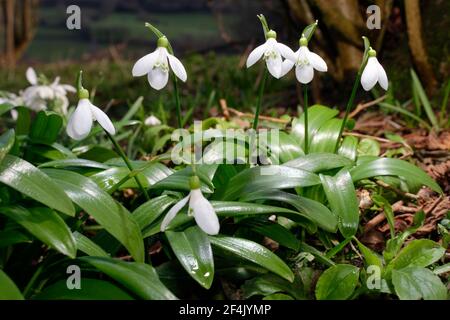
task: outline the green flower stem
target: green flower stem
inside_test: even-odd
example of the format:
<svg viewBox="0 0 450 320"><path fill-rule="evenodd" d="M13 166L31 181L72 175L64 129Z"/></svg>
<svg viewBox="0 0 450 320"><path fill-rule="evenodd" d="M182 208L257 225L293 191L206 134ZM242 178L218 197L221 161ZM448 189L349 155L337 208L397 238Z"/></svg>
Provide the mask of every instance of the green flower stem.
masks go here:
<svg viewBox="0 0 450 320"><path fill-rule="evenodd" d="M178 82L176 77L173 73L173 83L175 94L175 100L177 116L178 128L180 128L181 129L183 127L181 111L180 97L179 92Z"/></svg>
<svg viewBox="0 0 450 320"><path fill-rule="evenodd" d="M132 171L134 170L130 161L123 151L119 144L118 143L112 135L105 130L104 130L106 134L113 144L115 148L119 154L126 164L129 170ZM141 190L147 200L151 200L147 192L140 181L139 180L137 176L134 177L134 178L138 186Z"/></svg>
<svg viewBox="0 0 450 320"><path fill-rule="evenodd" d="M349 113L353 106L354 99L359 85L363 69L361 65L360 71L359 69L357 76L355 80L351 94L347 104L345 113L344 117L339 133L338 137L336 141L335 149L335 153L336 153L339 147L339 143L342 137L343 131L347 122Z"/></svg>
<svg viewBox="0 0 450 320"><path fill-rule="evenodd" d="M265 68L264 74L259 88L259 92L256 110L252 128L255 130L257 129L258 125L259 116L262 103L262 99L265 87L266 82L268 77L268 70Z"/></svg>
<svg viewBox="0 0 450 320"><path fill-rule="evenodd" d="M305 85L303 85L304 91L304 130L305 128L304 136L305 142L304 144L305 154L308 154L309 150L309 148L308 143L309 145L308 138L308 87L305 83Z"/></svg>

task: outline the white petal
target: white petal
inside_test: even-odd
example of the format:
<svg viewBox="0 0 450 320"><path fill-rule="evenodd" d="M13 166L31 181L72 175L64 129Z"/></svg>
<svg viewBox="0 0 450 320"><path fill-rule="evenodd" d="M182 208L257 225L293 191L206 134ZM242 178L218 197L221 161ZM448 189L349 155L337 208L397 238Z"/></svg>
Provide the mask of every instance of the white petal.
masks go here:
<svg viewBox="0 0 450 320"><path fill-rule="evenodd" d="M106 114L100 109L92 104L90 105L91 109L94 120L97 120L101 127L105 129L106 131L112 135L116 134L115 133L115 128L112 122Z"/></svg>
<svg viewBox="0 0 450 320"><path fill-rule="evenodd" d="M198 226L206 233L210 235L218 235L220 227L219 221L214 209L211 204L203 195L200 189L191 190L191 198L189 202L189 206L193 211L195 220Z"/></svg>
<svg viewBox="0 0 450 320"><path fill-rule="evenodd" d="M366 65L361 77L361 84L363 87L365 91L370 91L375 85L378 80L378 62L376 58L377 57L370 57Z"/></svg>
<svg viewBox="0 0 450 320"><path fill-rule="evenodd" d="M148 80L152 88L157 89L155 90L160 90L166 86L168 82L169 75L167 71L164 71L160 68L153 68L148 74Z"/></svg>
<svg viewBox="0 0 450 320"><path fill-rule="evenodd" d="M295 70L297 80L301 83L304 84L306 84L312 81L314 74L314 70L312 66L310 65L307 65L303 66L297 66Z"/></svg>
<svg viewBox="0 0 450 320"><path fill-rule="evenodd" d="M63 89L67 92L70 92L75 93L76 91L75 87L74 87L71 85L70 85L65 84L61 85Z"/></svg>
<svg viewBox="0 0 450 320"><path fill-rule="evenodd" d="M246 64L247 68L251 67L253 65L262 58L262 57L266 50L267 44L268 43L265 43L255 48L249 55L247 59Z"/></svg>
<svg viewBox="0 0 450 320"><path fill-rule="evenodd" d="M155 51L141 58L137 61L133 67L132 72L133 77L137 77L145 75L150 72L158 56L158 52L156 49Z"/></svg>
<svg viewBox="0 0 450 320"><path fill-rule="evenodd" d="M387 75L384 69L377 59L378 71L378 82L383 89L387 91L388 89L388 80Z"/></svg>
<svg viewBox="0 0 450 320"><path fill-rule="evenodd" d="M282 59L280 54L277 54L276 58L270 58L266 59L266 64L269 71L271 75L278 79L279 78L281 77L282 67Z"/></svg>
<svg viewBox="0 0 450 320"><path fill-rule="evenodd" d="M189 195L182 199L173 206L166 215L161 224L160 231L164 232L169 224L178 213L187 203L190 197L190 195Z"/></svg>
<svg viewBox="0 0 450 320"><path fill-rule="evenodd" d="M92 111L90 106L91 104L88 99L81 99L79 102L77 107L71 116L68 123L67 128L67 134L72 138L76 140L81 140L85 138L89 134L92 127L93 121Z"/></svg>
<svg viewBox="0 0 450 320"><path fill-rule="evenodd" d="M280 76L281 77L282 77L288 73L292 68L294 66L294 62L290 60L287 59L282 62L282 70Z"/></svg>
<svg viewBox="0 0 450 320"><path fill-rule="evenodd" d="M296 55L292 49L285 45L281 43L277 42L275 46L284 58L288 59L294 62L296 61Z"/></svg>
<svg viewBox="0 0 450 320"><path fill-rule="evenodd" d="M322 72L326 72L328 70L326 62L317 54L310 51L309 51L307 55L310 63L313 67L315 69L318 71Z"/></svg>
<svg viewBox="0 0 450 320"><path fill-rule="evenodd" d="M156 117L152 115L148 117L147 117L144 122L145 125L150 126L156 126L161 124L161 121Z"/></svg>
<svg viewBox="0 0 450 320"><path fill-rule="evenodd" d="M35 70L31 67L29 67L26 71L26 77L30 84L35 85L37 85L38 81L38 79Z"/></svg>
<svg viewBox="0 0 450 320"><path fill-rule="evenodd" d="M170 54L167 54L168 60L171 68L174 73L178 78L184 82L187 80L187 74L185 69L183 65L179 59L174 56Z"/></svg>

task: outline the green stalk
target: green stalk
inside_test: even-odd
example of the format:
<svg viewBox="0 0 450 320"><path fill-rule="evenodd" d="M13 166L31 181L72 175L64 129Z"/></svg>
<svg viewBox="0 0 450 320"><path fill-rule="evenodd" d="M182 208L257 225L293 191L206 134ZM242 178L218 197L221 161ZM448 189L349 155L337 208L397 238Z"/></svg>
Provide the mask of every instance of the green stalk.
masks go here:
<svg viewBox="0 0 450 320"><path fill-rule="evenodd" d="M268 73L267 69L265 68L264 74L259 88L259 92L256 110L252 128L255 130L257 129L258 125L259 116L262 103L262 97L264 92L266 81L267 81Z"/></svg>
<svg viewBox="0 0 450 320"><path fill-rule="evenodd" d="M305 154L308 154L309 148L308 143L309 145L308 138L308 87L305 83L305 85L303 85L304 91L304 130L305 128L304 137L305 141L304 146L305 150Z"/></svg>
<svg viewBox="0 0 450 320"><path fill-rule="evenodd" d="M351 94L347 104L345 113L344 117L339 133L338 137L336 141L335 149L335 153L336 153L339 147L339 143L341 139L348 117L349 114L353 106L354 99L356 95L357 90L359 86L360 81L363 69L362 66L359 71L355 80Z"/></svg>
<svg viewBox="0 0 450 320"><path fill-rule="evenodd" d="M175 94L175 100L177 116L178 128L182 129L182 123L181 108L179 91L178 82L176 77L173 73L173 83Z"/></svg>
<svg viewBox="0 0 450 320"><path fill-rule="evenodd" d="M123 151L119 144L111 134L105 130L104 130L106 134L113 144L120 156L124 161L130 171L134 170L130 161ZM134 178L138 186L141 190L147 200L151 200L147 192L140 181L139 180L137 176L134 177Z"/></svg>

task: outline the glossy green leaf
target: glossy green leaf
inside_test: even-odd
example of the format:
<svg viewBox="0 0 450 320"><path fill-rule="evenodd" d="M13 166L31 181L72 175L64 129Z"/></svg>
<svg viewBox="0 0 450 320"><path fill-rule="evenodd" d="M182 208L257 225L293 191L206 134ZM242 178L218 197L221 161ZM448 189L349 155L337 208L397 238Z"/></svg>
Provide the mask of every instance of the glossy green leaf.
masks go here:
<svg viewBox="0 0 450 320"><path fill-rule="evenodd" d="M102 226L121 243L124 245L136 261L144 262L144 247L141 232L139 227L132 217L128 210L118 203L109 195L98 187L93 181L88 178L74 172L56 169L43 169L48 175L52 177L59 187L65 191L72 200L74 202L94 218Z"/></svg>
<svg viewBox="0 0 450 320"><path fill-rule="evenodd" d="M317 300L345 300L351 297L357 285L359 276L359 269L355 266L344 264L338 264L327 269L320 277L317 283L315 292Z"/></svg>
<svg viewBox="0 0 450 320"><path fill-rule="evenodd" d="M68 289L67 286L66 280L61 280L45 288L36 296L32 298L38 300L133 300L133 297L128 293L108 281L87 278L81 277L81 289Z"/></svg>
<svg viewBox="0 0 450 320"><path fill-rule="evenodd" d="M263 190L258 192L254 192L243 197L243 201L268 200L275 200L289 204L294 207L307 218L325 230L330 232L334 232L337 230L338 222L337 216L331 212L328 208L319 202L293 194L277 190Z"/></svg>
<svg viewBox="0 0 450 320"><path fill-rule="evenodd" d="M191 166L190 166L178 171L177 171L163 179L159 181L152 186L153 189L175 190L186 191L190 191L189 183L189 179L193 174ZM201 166L197 166L197 174L200 179L202 192L207 193L212 193L214 189L214 186L211 181L213 174L217 168L217 165L203 165Z"/></svg>
<svg viewBox="0 0 450 320"><path fill-rule="evenodd" d="M363 244L357 239L355 238L356 241L359 249L364 258L364 261L366 266L372 266L370 265L378 266L382 271L383 269L383 263L382 258L370 249Z"/></svg>
<svg viewBox="0 0 450 320"><path fill-rule="evenodd" d="M334 177L321 175L322 184L330 206L332 210L337 216L339 220L339 230L346 238L354 235L357 230L359 222L359 211L358 202L355 189L350 175L347 169L341 169Z"/></svg>
<svg viewBox="0 0 450 320"><path fill-rule="evenodd" d="M15 106L9 103L1 103L0 106L0 116L1 116L6 113L10 111L15 108Z"/></svg>
<svg viewBox="0 0 450 320"><path fill-rule="evenodd" d="M75 210L71 201L63 191L45 174L40 170L29 163L17 157L7 154L0 164L0 182L1 182L37 201L68 215L74 216Z"/></svg>
<svg viewBox="0 0 450 320"><path fill-rule="evenodd" d="M286 264L276 255L266 248L252 241L244 239L222 236L218 236L212 237L211 235L210 240L212 245L243 259L248 260L267 269L272 272L291 282L294 280L294 274Z"/></svg>
<svg viewBox="0 0 450 320"><path fill-rule="evenodd" d="M31 242L31 237L27 235L26 235L18 230L2 230L4 231L0 231L0 248L9 246L20 243L24 243Z"/></svg>
<svg viewBox="0 0 450 320"><path fill-rule="evenodd" d="M410 242L406 247L402 249L396 257L391 261L387 267L388 270L396 269L398 270L407 267L413 266L420 267L424 267L428 266L437 261L445 254L445 248L442 247L437 243L431 240L425 239L418 239Z"/></svg>
<svg viewBox="0 0 450 320"><path fill-rule="evenodd" d="M111 258L93 257L82 257L79 260L89 263L102 272L106 274L143 299L156 300L172 300L177 299L163 284L160 280L154 268L147 264L136 262L126 262Z"/></svg>
<svg viewBox="0 0 450 320"><path fill-rule="evenodd" d="M64 159L62 160L57 160L44 163L40 165L39 164L39 168L66 168L71 167L90 168L97 169L106 170L110 168L109 166L102 163L84 159Z"/></svg>
<svg viewBox="0 0 450 320"><path fill-rule="evenodd" d="M90 239L78 232L74 232L73 235L76 245L78 250L90 256L106 257L110 256L99 246Z"/></svg>
<svg viewBox="0 0 450 320"><path fill-rule="evenodd" d="M431 271L425 268L417 267L409 267L398 270L392 270L392 281L396 293L401 300L417 300L421 299L428 300L447 300L448 291L445 285L441 282L440 278Z"/></svg>
<svg viewBox="0 0 450 320"><path fill-rule="evenodd" d="M348 167L353 166L354 162L348 158L344 156L331 153L313 153L292 160L283 164L286 166L297 168L312 172L317 173L343 167Z"/></svg>
<svg viewBox="0 0 450 320"><path fill-rule="evenodd" d="M321 153L326 152L333 153L336 145L336 141L339 135L341 125L343 120L341 119L332 119L325 122L315 134L312 139L310 147L310 153Z"/></svg>
<svg viewBox="0 0 450 320"><path fill-rule="evenodd" d="M165 234L169 241L171 247L179 261L188 274L202 286L207 289L210 288L214 278L214 261L210 242L208 236L200 229L196 225L181 232L167 231Z"/></svg>
<svg viewBox="0 0 450 320"><path fill-rule="evenodd" d="M248 169L241 172L232 178L229 183L224 196L224 200L233 200L237 199L245 194L266 189L282 189L298 187L305 187L320 184L320 179L316 174L300 169L280 165L273 165L269 166L259 166Z"/></svg>
<svg viewBox="0 0 450 320"><path fill-rule="evenodd" d="M70 230L61 217L54 211L48 208L32 208L28 209L18 206L11 206L7 207L0 207L0 212L16 222L41 241L59 252L72 258L75 258L77 249L76 246L75 241Z"/></svg>
<svg viewBox="0 0 450 320"><path fill-rule="evenodd" d="M299 145L295 138L283 131L277 131L276 134L270 131L266 135L267 145L270 151L270 155L271 163L276 164L282 164L288 161L295 159L304 155L304 152ZM260 136L262 135L260 132Z"/></svg>
<svg viewBox="0 0 450 320"><path fill-rule="evenodd" d="M152 199L144 203L136 209L132 213L134 219L138 224L142 230L158 219L163 213L167 209L178 200L168 195L162 195Z"/></svg>
<svg viewBox="0 0 450 320"><path fill-rule="evenodd" d="M380 146L378 142L372 139L368 138L363 138L359 143L357 148L358 154L358 155L379 156L380 152Z"/></svg>
<svg viewBox="0 0 450 320"><path fill-rule="evenodd" d="M29 136L32 141L41 143L50 144L56 141L63 124L63 120L61 116L55 112L43 110L38 112L32 124Z"/></svg>
<svg viewBox="0 0 450 320"><path fill-rule="evenodd" d="M311 24L304 28L304 30L302 32L302 36L304 36L308 41L309 42L314 34L315 31L317 27L318 22L316 21L315 23Z"/></svg>
<svg viewBox="0 0 450 320"><path fill-rule="evenodd" d="M300 243L298 239L289 230L278 223L267 220L267 221L262 219L260 220L252 219L245 224L250 227L252 231L256 232L271 239L275 241L281 245L296 251L300 250L299 249Z"/></svg>
<svg viewBox="0 0 450 320"><path fill-rule="evenodd" d="M0 163L3 159L9 152L13 146L15 141L15 133L13 129L6 131L5 133L0 136Z"/></svg>
<svg viewBox="0 0 450 320"><path fill-rule="evenodd" d="M370 161L366 161L358 165L350 170L353 181L358 181L364 179L380 176L398 176L403 178L410 183L424 185L429 187L436 192L442 193L442 190L436 182L421 169L405 161L391 158L380 158Z"/></svg>
<svg viewBox="0 0 450 320"><path fill-rule="evenodd" d="M242 287L244 299L248 299L254 296L264 296L271 295L277 293L283 293L288 294L297 299L304 299L306 298L303 293L303 286L301 282L298 278L292 283L276 275L272 274L266 274L246 281Z"/></svg>
<svg viewBox="0 0 450 320"><path fill-rule="evenodd" d="M338 154L354 161L356 160L357 154L358 139L356 137L352 136L346 136L343 140L338 150Z"/></svg>
<svg viewBox="0 0 450 320"><path fill-rule="evenodd" d="M8 276L4 271L0 269L0 300L22 300L24 299L20 291L15 284Z"/></svg>

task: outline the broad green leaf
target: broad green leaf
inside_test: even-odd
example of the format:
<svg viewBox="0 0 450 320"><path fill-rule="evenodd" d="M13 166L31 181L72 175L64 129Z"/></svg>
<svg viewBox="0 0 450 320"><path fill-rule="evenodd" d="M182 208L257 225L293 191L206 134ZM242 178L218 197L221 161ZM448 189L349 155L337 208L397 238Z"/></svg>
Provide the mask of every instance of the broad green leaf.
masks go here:
<svg viewBox="0 0 450 320"><path fill-rule="evenodd" d="M13 129L10 129L0 136L0 163L3 159L9 152L13 146L15 141L15 133Z"/></svg>
<svg viewBox="0 0 450 320"><path fill-rule="evenodd" d="M8 276L4 271L0 269L0 300L24 300L24 299L20 291L15 284Z"/></svg>
<svg viewBox="0 0 450 320"><path fill-rule="evenodd" d="M325 122L315 134L312 139L310 147L310 153L321 153L326 152L333 153L335 149L337 139L339 135L341 125L343 120L341 119L332 119Z"/></svg>
<svg viewBox="0 0 450 320"><path fill-rule="evenodd" d="M334 232L337 230L338 220L336 215L331 212L328 208L319 202L300 196L277 190L263 190L258 192L254 192L243 197L243 201L268 200L274 200L290 204L294 207L307 218L325 230L330 232Z"/></svg>
<svg viewBox="0 0 450 320"><path fill-rule="evenodd" d="M136 209L132 213L134 219L138 224L141 230L148 226L160 217L163 212L176 202L176 199L168 195L162 195L152 199L144 203Z"/></svg>
<svg viewBox="0 0 450 320"><path fill-rule="evenodd" d="M81 277L81 289L68 289L66 280L61 280L45 288L37 295L32 299L37 300L133 300L133 297L128 293L108 281L87 278Z"/></svg>
<svg viewBox="0 0 450 320"><path fill-rule="evenodd" d="M318 250L314 247L307 244L301 241L300 246L300 251L309 253L313 255L317 261L325 265L330 266L334 266L335 264L333 261L320 251Z"/></svg>
<svg viewBox="0 0 450 320"><path fill-rule="evenodd" d="M342 169L333 177L324 175L320 175L325 193L332 211L338 216L339 224L339 230L346 238L355 235L359 222L359 211L356 193L351 177L347 169Z"/></svg>
<svg viewBox="0 0 450 320"><path fill-rule="evenodd" d="M165 233L169 241L171 247L181 264L188 274L202 286L207 289L210 288L214 278L214 261L210 242L208 236L200 229L196 225L181 232L167 231Z"/></svg>
<svg viewBox="0 0 450 320"><path fill-rule="evenodd" d="M417 300L421 299L428 300L447 300L448 291L445 285L441 282L440 278L431 271L425 268L419 267L409 267L398 270L392 270L392 281L396 293L401 300Z"/></svg>
<svg viewBox="0 0 450 320"><path fill-rule="evenodd" d="M191 165L181 170L177 171L163 179L152 185L153 189L175 190L186 191L190 191L189 182L190 178L193 174ZM200 179L202 192L207 193L213 193L214 187L211 181L214 173L217 168L217 165L204 165L200 166L197 166L197 174Z"/></svg>
<svg viewBox="0 0 450 320"><path fill-rule="evenodd" d="M76 245L78 250L90 256L106 257L110 256L99 246L90 239L78 232L74 232L73 235Z"/></svg>
<svg viewBox="0 0 450 320"><path fill-rule="evenodd" d="M58 136L60 131L63 124L63 120L61 116L55 112L43 110L38 112L32 124L29 136L31 140L35 142L47 144L51 144L55 142Z"/></svg>
<svg viewBox="0 0 450 320"><path fill-rule="evenodd" d="M147 264L136 262L126 262L111 258L93 257L82 257L79 260L89 263L99 270L115 280L140 297L144 299L155 300L172 300L177 299L161 282L154 268Z"/></svg>
<svg viewBox="0 0 450 320"><path fill-rule="evenodd" d="M343 140L338 150L338 154L354 161L356 160L357 154L358 139L356 137L352 136L346 136Z"/></svg>
<svg viewBox="0 0 450 320"><path fill-rule="evenodd" d="M267 220L262 220L250 219L246 223L251 229L251 230L269 238L275 241L281 245L296 251L300 250L299 249L300 243L298 239L289 230L278 223Z"/></svg>
<svg viewBox="0 0 450 320"><path fill-rule="evenodd" d="M439 260L445 253L445 248L442 247L437 243L431 240L425 239L418 239L410 242L406 247L401 250L397 256L391 261L387 267L390 272L393 268L398 270L403 268L412 266L421 267L426 267Z"/></svg>
<svg viewBox="0 0 450 320"><path fill-rule="evenodd" d="M0 231L0 248L9 246L20 243L24 243L31 242L31 237L27 235L26 235L18 230L2 230L4 231Z"/></svg>
<svg viewBox="0 0 450 320"><path fill-rule="evenodd" d="M271 131L269 131L266 135L267 144L270 151L270 158L272 164L282 164L286 162L294 159L304 155L304 151L300 147L298 143L295 138L283 131L277 131L276 134ZM259 134L261 140L262 133Z"/></svg>
<svg viewBox="0 0 450 320"><path fill-rule="evenodd" d="M29 132L31 121L31 110L26 107L20 106L15 108L16 112L17 110L18 116L16 122L16 127L15 131L17 136L23 135L27 135Z"/></svg>
<svg viewBox="0 0 450 320"><path fill-rule="evenodd" d="M296 211L284 208L252 203L220 201L210 201L216 213L220 217L226 217L255 216L276 214L290 219L298 223L307 228L311 231L315 231L315 226L308 218ZM193 221L193 217L186 214L180 213L172 220L167 229L168 230L172 230L189 222ZM159 223L152 228L144 233L144 238L159 232L160 228L160 224Z"/></svg>
<svg viewBox="0 0 450 320"><path fill-rule="evenodd" d="M246 281L242 287L244 299L248 299L254 296L264 296L271 295L277 293L284 293L296 298L297 299L305 299L303 291L303 285L300 280L301 279L296 278L294 282L292 283L276 275L272 274L266 274Z"/></svg>
<svg viewBox="0 0 450 320"><path fill-rule="evenodd" d="M357 149L357 151L359 156L363 155L374 156L379 156L380 152L380 146L378 142L372 139L368 138L363 138L359 143Z"/></svg>
<svg viewBox="0 0 450 320"><path fill-rule="evenodd" d="M0 105L0 116L1 116L6 113L10 111L15 108L15 106L9 103L3 103L1 104Z"/></svg>
<svg viewBox="0 0 450 320"><path fill-rule="evenodd" d="M212 245L221 249L227 252L229 252L245 260L248 260L267 269L272 272L291 282L294 280L294 274L284 262L276 255L266 248L252 241L244 239L222 236L214 236L216 237L209 236Z"/></svg>
<svg viewBox="0 0 450 320"><path fill-rule="evenodd" d="M247 149L244 143L236 143L231 140L222 141L218 139L210 144L204 149L202 159L202 163L209 164L237 163L245 163L247 158Z"/></svg>
<svg viewBox="0 0 450 320"><path fill-rule="evenodd" d="M76 246L75 241L70 230L61 217L54 211L48 208L32 208L28 209L18 206L11 206L7 207L0 207L0 212L16 222L41 241L59 252L72 258L75 258L77 249Z"/></svg>
<svg viewBox="0 0 450 320"><path fill-rule="evenodd" d="M40 165L39 164L39 168L62 168L73 167L90 168L97 169L106 170L110 168L109 166L102 163L84 159L64 159L62 160L57 160L44 163Z"/></svg>
<svg viewBox="0 0 450 320"><path fill-rule="evenodd" d="M232 178L229 183L224 196L224 200L234 200L242 196L246 193L249 193L266 189L284 189L298 187L305 187L320 184L320 179L316 174L300 169L279 165L272 165L270 166L259 166L248 169L241 172Z"/></svg>
<svg viewBox="0 0 450 320"><path fill-rule="evenodd" d="M282 301L293 300L295 299L290 296L285 294L280 293L276 293L269 295L265 296L262 300L280 300Z"/></svg>
<svg viewBox="0 0 450 320"><path fill-rule="evenodd" d="M436 182L421 169L405 161L391 158L380 158L370 161L366 161L358 165L350 170L353 181L358 181L364 179L380 176L398 176L404 178L409 183L424 185L429 187L436 192L442 193L442 190Z"/></svg>
<svg viewBox="0 0 450 320"><path fill-rule="evenodd" d="M114 200L111 196L101 189L90 179L74 172L56 169L43 169L47 174L53 178L60 188L64 190L71 199L75 203L90 215L102 226L121 243L126 247L135 260L140 262L144 261L144 247L141 232L139 227L132 217L128 210Z"/></svg>
<svg viewBox="0 0 450 320"><path fill-rule="evenodd" d="M381 257L379 256L374 252L359 241L358 239L354 238L356 241L358 245L360 251L364 258L364 261L366 266L372 266L370 265L378 266L382 271L383 269L383 262Z"/></svg>
<svg viewBox="0 0 450 320"><path fill-rule="evenodd" d="M332 153L313 153L292 160L283 164L286 166L292 167L305 170L310 172L317 173L343 167L349 167L354 165L353 161L346 157Z"/></svg>
<svg viewBox="0 0 450 320"><path fill-rule="evenodd" d="M2 162L0 162L0 181L14 189L15 189L31 198L61 212L71 216L75 216L75 210L71 201L68 197L48 176L28 162L12 155L6 155Z"/></svg>
<svg viewBox="0 0 450 320"><path fill-rule="evenodd" d="M359 269L355 266L344 264L338 264L327 269L320 277L317 283L315 292L317 300L345 300L351 297L357 285L359 276Z"/></svg>

